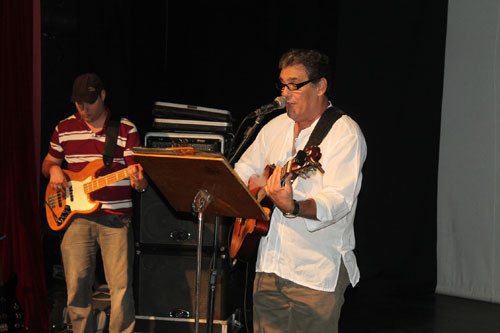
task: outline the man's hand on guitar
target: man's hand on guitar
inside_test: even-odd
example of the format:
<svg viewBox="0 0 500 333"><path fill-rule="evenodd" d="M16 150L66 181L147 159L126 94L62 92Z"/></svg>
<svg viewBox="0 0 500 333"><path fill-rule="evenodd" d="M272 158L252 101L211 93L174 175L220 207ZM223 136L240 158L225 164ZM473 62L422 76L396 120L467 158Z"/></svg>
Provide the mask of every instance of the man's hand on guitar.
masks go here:
<svg viewBox="0 0 500 333"><path fill-rule="evenodd" d="M127 171L131 184L132 188L136 190L141 192L145 191L148 185L148 182L144 175L142 166L139 164L136 164L128 166Z"/></svg>
<svg viewBox="0 0 500 333"><path fill-rule="evenodd" d="M49 178L49 185L54 191L61 190L69 186L66 176L61 168L62 159L58 159L49 154L48 153L42 164L42 172L45 177Z"/></svg>
<svg viewBox="0 0 500 333"><path fill-rule="evenodd" d="M50 175L50 180L49 182L51 187L55 190L61 190L65 188L69 187L66 176L59 165L55 164L50 167L49 171Z"/></svg>
<svg viewBox="0 0 500 333"><path fill-rule="evenodd" d="M264 172L261 176L253 175L249 178L248 183L248 188L250 192L256 194L259 189L263 188L266 184L267 177Z"/></svg>
<svg viewBox="0 0 500 333"><path fill-rule="evenodd" d="M291 185L292 174L287 175L284 179L281 179L282 171L282 167L278 165L275 168L273 172L267 181L265 189L267 195L280 210L284 212L289 212L293 211L294 207L293 196L293 191Z"/></svg>

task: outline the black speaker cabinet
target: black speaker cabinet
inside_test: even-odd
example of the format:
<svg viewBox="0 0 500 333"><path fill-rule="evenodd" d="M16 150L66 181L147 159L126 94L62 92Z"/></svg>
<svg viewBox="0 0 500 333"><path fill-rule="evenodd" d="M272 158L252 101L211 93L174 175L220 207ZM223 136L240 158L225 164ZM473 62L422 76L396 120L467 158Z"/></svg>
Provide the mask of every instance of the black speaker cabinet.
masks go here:
<svg viewBox="0 0 500 333"><path fill-rule="evenodd" d="M168 202L154 185L155 184L151 184L145 193L134 195L136 241L142 244L150 244L165 245L173 247L186 248L196 248L198 239L198 225L197 216L191 213L182 212L178 212L170 206ZM204 214L203 247L212 247L214 241L215 219L214 215ZM227 234L229 221L222 223L224 219L220 218L217 242L219 246L227 246Z"/></svg>
<svg viewBox="0 0 500 333"><path fill-rule="evenodd" d="M163 253L150 253L142 252L136 256L136 267L135 286L137 315L182 318L195 318L196 284L196 255L183 255ZM217 264L216 287L214 302L214 320L225 320L231 315L233 305L228 298L229 283L229 275L228 260L219 257ZM200 280L200 287L199 308L200 318L208 318L210 265L212 257L202 256L202 272Z"/></svg>
<svg viewBox="0 0 500 333"><path fill-rule="evenodd" d="M162 326L169 327L176 325L192 328L191 319L195 319L196 285L196 274L197 260L196 253L198 238L198 223L197 216L188 212L176 212L151 181L148 190L141 194L134 193L134 225L136 244L136 255L134 283L134 290L136 302L136 314L147 327L147 332L166 331ZM203 227L203 243L202 270L200 279L201 287L199 302L200 319L207 319L210 294L210 270L215 237L217 244L217 253L214 307L214 322L218 321L221 328L225 327L224 323L234 310L234 303L228 296L232 285L229 267L229 254L227 250L229 225L235 220L221 219L216 232L216 217L205 213ZM214 146L212 151L222 150L222 145ZM188 146L191 141L184 138L183 144ZM176 328L168 331L182 332ZM200 144L200 138L196 138L196 143ZM184 189L179 188L179 194ZM157 319L147 319L153 316ZM142 323L138 322L136 329Z"/></svg>

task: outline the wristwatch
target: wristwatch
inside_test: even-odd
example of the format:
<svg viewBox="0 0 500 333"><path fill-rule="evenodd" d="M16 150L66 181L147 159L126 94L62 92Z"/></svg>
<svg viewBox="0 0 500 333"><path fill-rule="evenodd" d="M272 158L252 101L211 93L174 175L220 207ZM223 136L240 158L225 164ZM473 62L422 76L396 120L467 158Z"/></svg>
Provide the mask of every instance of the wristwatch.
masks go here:
<svg viewBox="0 0 500 333"><path fill-rule="evenodd" d="M289 218L294 218L298 216L300 207L298 202L295 200L293 200L294 204L294 208L292 212L287 212L283 213L284 217Z"/></svg>

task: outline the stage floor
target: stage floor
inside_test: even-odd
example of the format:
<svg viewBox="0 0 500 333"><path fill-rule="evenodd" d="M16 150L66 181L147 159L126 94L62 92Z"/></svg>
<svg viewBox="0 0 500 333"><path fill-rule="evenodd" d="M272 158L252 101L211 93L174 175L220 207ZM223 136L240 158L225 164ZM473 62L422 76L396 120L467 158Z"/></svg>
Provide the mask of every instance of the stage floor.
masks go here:
<svg viewBox="0 0 500 333"><path fill-rule="evenodd" d="M431 295L423 297L394 297L390 299L375 299L354 305L349 305L343 309L340 326L340 333L402 332L409 333L432 332L441 333L496 333L500 332L500 304L490 303L442 295Z"/></svg>

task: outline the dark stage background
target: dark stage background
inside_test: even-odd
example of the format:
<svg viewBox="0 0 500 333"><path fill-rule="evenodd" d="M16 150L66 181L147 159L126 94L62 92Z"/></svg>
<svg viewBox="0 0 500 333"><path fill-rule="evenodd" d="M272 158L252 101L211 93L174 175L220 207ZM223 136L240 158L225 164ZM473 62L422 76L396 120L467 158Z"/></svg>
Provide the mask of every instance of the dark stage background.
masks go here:
<svg viewBox="0 0 500 333"><path fill-rule="evenodd" d="M73 78L81 73L91 71L101 75L108 89L108 103L112 110L121 112L136 124L143 135L152 128L152 104L157 100L231 110L236 128L245 115L279 95L274 87L279 56L291 47L318 48L330 56L333 69L333 101L359 123L366 137L368 152L355 226L357 241L356 253L361 271L361 281L356 288L348 290L343 315L343 328L356 324L355 312L358 307L372 304L374 299L384 296L415 296L433 294L436 282L436 210L438 153L447 5L447 0L380 1L327 0L295 1L244 1L191 2L163 1L78 1L42 0L42 129L41 146L42 158L46 154L51 133L56 123L74 111L69 101Z"/></svg>

